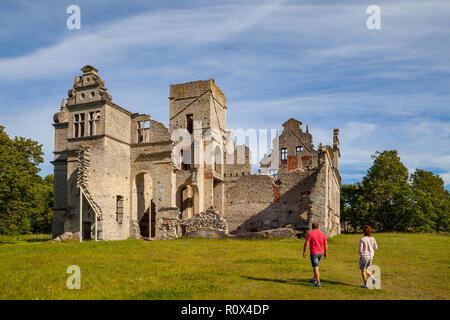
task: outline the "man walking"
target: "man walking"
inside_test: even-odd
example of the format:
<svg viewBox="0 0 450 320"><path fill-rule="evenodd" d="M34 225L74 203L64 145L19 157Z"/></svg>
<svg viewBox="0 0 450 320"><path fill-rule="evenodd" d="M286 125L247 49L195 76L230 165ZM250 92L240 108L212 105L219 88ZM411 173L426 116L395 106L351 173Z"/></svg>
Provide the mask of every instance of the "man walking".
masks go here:
<svg viewBox="0 0 450 320"><path fill-rule="evenodd" d="M303 253L303 257L306 258L306 251L309 244L310 248L310 258L314 273L313 286L319 288L321 288L320 282L319 263L323 255L326 259L328 250L326 235L319 230L319 225L316 221L312 225L312 231L308 232L304 246Z"/></svg>

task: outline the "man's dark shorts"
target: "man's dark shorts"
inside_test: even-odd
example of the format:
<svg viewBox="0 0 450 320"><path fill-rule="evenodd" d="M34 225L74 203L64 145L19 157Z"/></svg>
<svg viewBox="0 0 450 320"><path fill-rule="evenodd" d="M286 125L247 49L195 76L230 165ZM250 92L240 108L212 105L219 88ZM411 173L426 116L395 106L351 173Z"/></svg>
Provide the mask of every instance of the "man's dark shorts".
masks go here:
<svg viewBox="0 0 450 320"><path fill-rule="evenodd" d="M321 259L322 258L322 254L317 254L313 255L310 255L310 256L312 267L317 267L319 266L319 262Z"/></svg>

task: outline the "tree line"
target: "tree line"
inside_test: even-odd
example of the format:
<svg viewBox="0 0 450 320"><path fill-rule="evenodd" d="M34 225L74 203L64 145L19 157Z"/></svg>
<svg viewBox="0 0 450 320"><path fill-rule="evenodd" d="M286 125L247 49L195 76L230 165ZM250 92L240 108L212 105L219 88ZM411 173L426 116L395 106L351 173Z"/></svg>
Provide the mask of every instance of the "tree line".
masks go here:
<svg viewBox="0 0 450 320"><path fill-rule="evenodd" d="M392 231L407 232L448 232L450 219L450 194L444 187L443 179L429 171L418 169L410 175L400 159L396 150L388 150L381 152L377 152L372 156L373 164L361 181L351 185L343 185L341 189L341 224L343 232L351 232L360 231L363 226L367 224L371 226L378 232L388 232Z"/></svg>
<svg viewBox="0 0 450 320"><path fill-rule="evenodd" d="M38 166L43 162L43 158L42 145L35 141L21 137L10 138L5 131L3 126L0 126L0 234L51 233L51 226L53 214L53 175L49 175L43 178L38 174L40 170Z"/></svg>

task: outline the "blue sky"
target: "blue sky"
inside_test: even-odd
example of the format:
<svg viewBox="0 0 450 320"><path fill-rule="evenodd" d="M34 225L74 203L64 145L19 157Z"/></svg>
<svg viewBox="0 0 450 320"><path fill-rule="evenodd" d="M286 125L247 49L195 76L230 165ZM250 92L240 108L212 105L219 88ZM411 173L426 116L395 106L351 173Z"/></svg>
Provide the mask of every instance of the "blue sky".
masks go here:
<svg viewBox="0 0 450 320"><path fill-rule="evenodd" d="M0 124L6 126L8 134L30 137L44 144L45 162L42 166L42 175L52 172L53 131L52 118L83 65L90 64L97 68L115 102L133 112L147 113L157 120L168 123L169 84L213 78L228 97L228 128L280 128L283 121L293 117L309 125L315 145L332 143L333 128L340 128L341 154L341 173L344 184L359 181L371 164L371 154L378 150L397 149L408 170L422 168L440 174L450 188L450 1L361 1L304 1L298 0L274 1L136 1L12 1L0 0ZM81 30L66 29L67 8L71 3L81 7ZM373 3L381 8L381 30L368 30L366 8Z"/></svg>

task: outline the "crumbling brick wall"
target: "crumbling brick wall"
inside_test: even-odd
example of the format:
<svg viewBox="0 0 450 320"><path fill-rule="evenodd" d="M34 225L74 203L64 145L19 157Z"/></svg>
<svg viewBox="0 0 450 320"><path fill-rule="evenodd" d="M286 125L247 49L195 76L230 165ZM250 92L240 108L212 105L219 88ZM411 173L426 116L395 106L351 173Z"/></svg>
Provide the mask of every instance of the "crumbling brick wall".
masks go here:
<svg viewBox="0 0 450 320"><path fill-rule="evenodd" d="M307 172L298 170L294 170L287 173L280 173L278 180L271 176L263 175L254 175L244 176L228 188L227 193L227 211L225 217L229 225L231 234L242 231L248 231L253 232L283 227L289 225L299 227L306 226L307 222L307 213L309 209L310 203L309 197L314 186L316 175L315 171Z"/></svg>

